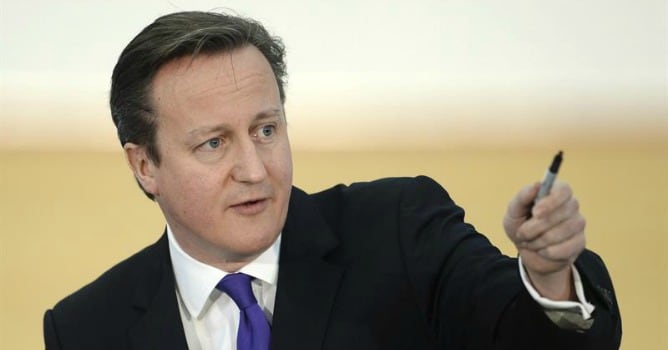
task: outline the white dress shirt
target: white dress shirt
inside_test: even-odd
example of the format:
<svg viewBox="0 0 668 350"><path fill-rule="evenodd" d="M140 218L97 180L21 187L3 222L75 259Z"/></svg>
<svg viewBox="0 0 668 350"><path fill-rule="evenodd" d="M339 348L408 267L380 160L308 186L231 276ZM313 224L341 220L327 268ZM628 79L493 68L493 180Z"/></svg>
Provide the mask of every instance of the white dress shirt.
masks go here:
<svg viewBox="0 0 668 350"><path fill-rule="evenodd" d="M580 275L577 269L573 265L571 266L575 290L578 301L554 301L543 297L538 293L530 282L522 263L521 257L519 257L518 262L521 279L527 290L534 300L536 300L545 310L570 310L575 309L579 311L583 319L586 320L590 319L595 307L586 300Z"/></svg>
<svg viewBox="0 0 668 350"><path fill-rule="evenodd" d="M169 249L176 282L176 295L186 338L189 349L196 350L235 350L240 313L239 309L230 297L216 289L216 285L228 273L198 261L183 251L174 237L171 229L167 226ZM260 307L271 324L273 317L277 280L281 235L274 244L257 258L239 271L254 277L252 288ZM572 266L575 289L579 302L569 301L553 301L541 296L530 283L520 259L518 264L522 280L530 295L546 310L569 310L578 309L585 320L589 319L594 308L585 298L580 276L576 268Z"/></svg>
<svg viewBox="0 0 668 350"><path fill-rule="evenodd" d="M179 303L179 308L186 338L189 349L196 350L235 350L240 313L240 310L232 299L226 294L215 288L218 283L227 273L214 267L205 264L196 260L182 250L168 225L167 230L170 254L176 281L176 293ZM278 270L278 261L281 237L279 236L275 243L257 258L239 271L256 278L250 283L259 305L271 323L273 316Z"/></svg>

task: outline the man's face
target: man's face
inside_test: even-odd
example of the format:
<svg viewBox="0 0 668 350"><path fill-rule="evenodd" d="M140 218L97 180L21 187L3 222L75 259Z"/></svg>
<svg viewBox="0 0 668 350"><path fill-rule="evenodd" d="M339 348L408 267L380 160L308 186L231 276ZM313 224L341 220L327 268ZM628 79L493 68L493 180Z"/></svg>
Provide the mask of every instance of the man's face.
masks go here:
<svg viewBox="0 0 668 350"><path fill-rule="evenodd" d="M267 61L256 47L249 46L227 53L181 58L166 64L158 72L152 84L151 97L157 119L156 143L161 157L160 166L148 160L145 168L150 176L145 179L144 187L155 196L177 240L184 250L200 261L229 270L239 268L265 250L275 241L285 222L292 182L292 161L284 114L275 77Z"/></svg>

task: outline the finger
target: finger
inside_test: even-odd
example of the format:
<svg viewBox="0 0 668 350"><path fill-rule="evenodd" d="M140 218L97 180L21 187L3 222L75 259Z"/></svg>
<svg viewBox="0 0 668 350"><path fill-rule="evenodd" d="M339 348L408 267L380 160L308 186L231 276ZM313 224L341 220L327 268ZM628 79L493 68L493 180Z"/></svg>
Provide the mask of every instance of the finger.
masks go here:
<svg viewBox="0 0 668 350"><path fill-rule="evenodd" d="M510 239L517 244L519 240L517 236L519 227L527 220L527 216L530 209L531 204L537 193L540 185L539 183L535 183L535 184L523 187L515 196L508 205L503 221L504 230Z"/></svg>
<svg viewBox="0 0 668 350"><path fill-rule="evenodd" d="M564 203L559 207L541 217L533 217L518 229L518 238L528 241L532 241L537 239L543 234L566 221L579 216L579 203L576 198L571 197L568 201Z"/></svg>
<svg viewBox="0 0 668 350"><path fill-rule="evenodd" d="M533 251L527 250L520 250L519 253L521 255L523 264L527 270L531 270L542 274L549 273L561 270L565 267L570 265L572 263L567 260L562 261L554 260L549 260L544 258L537 253Z"/></svg>
<svg viewBox="0 0 668 350"><path fill-rule="evenodd" d="M535 239L527 242L522 246L527 249L537 251L552 245L556 245L568 240L576 235L584 232L586 224L586 220L581 215L577 214L551 227Z"/></svg>
<svg viewBox="0 0 668 350"><path fill-rule="evenodd" d="M525 219L533 202L533 201L537 194L540 187L540 183L535 183L532 185L526 186L521 189L511 201L508 206L506 213L507 218L513 220L521 219Z"/></svg>
<svg viewBox="0 0 668 350"><path fill-rule="evenodd" d="M554 261L565 261L574 262L575 260L584 249L586 242L584 232L575 235L570 239L560 243L546 247L538 251L538 255L547 260Z"/></svg>
<svg viewBox="0 0 668 350"><path fill-rule="evenodd" d="M556 182L551 191L549 195L543 198L536 203L533 207L531 212L533 217L537 217L539 218L553 211L561 206L572 197L573 193L571 187L567 184L563 182Z"/></svg>

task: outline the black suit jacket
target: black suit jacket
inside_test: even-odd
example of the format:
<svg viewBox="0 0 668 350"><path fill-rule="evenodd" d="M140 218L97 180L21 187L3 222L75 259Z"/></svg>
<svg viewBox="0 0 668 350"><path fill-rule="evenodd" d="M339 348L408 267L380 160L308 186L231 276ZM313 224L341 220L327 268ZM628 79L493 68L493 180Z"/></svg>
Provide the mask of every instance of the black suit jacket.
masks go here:
<svg viewBox="0 0 668 350"><path fill-rule="evenodd" d="M464 213L438 184L425 176L414 179L389 179L337 187L312 195L293 189L286 223L282 235L277 291L272 328L272 349L618 349L621 336L621 322L611 282L601 258L586 250L575 263L583 278L587 296L596 306L594 326L585 332L564 330L552 323L524 289L519 276L516 259L505 257L471 226L463 222ZM44 315L45 346L50 349L183 349L187 347L179 313L167 240L164 234L159 241L114 267L93 282L60 302Z"/></svg>

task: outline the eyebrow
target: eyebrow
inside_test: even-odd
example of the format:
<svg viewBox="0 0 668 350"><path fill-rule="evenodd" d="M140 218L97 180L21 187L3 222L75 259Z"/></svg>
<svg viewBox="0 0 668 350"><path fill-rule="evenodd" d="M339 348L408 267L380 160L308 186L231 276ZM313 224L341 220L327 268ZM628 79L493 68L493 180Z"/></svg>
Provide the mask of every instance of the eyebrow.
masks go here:
<svg viewBox="0 0 668 350"><path fill-rule="evenodd" d="M264 120L276 117L281 117L282 113L282 109L272 109L260 113L256 115L251 124L254 124L260 121L264 121Z"/></svg>
<svg viewBox="0 0 668 350"><path fill-rule="evenodd" d="M222 123L217 125L199 127L191 130L187 132L189 138L195 138L200 135L205 135L207 134L225 132L231 130L231 129L227 123ZM280 117L282 114L282 109L272 109L270 110L264 111L257 114L252 120L251 125L256 124L264 120L276 117Z"/></svg>

